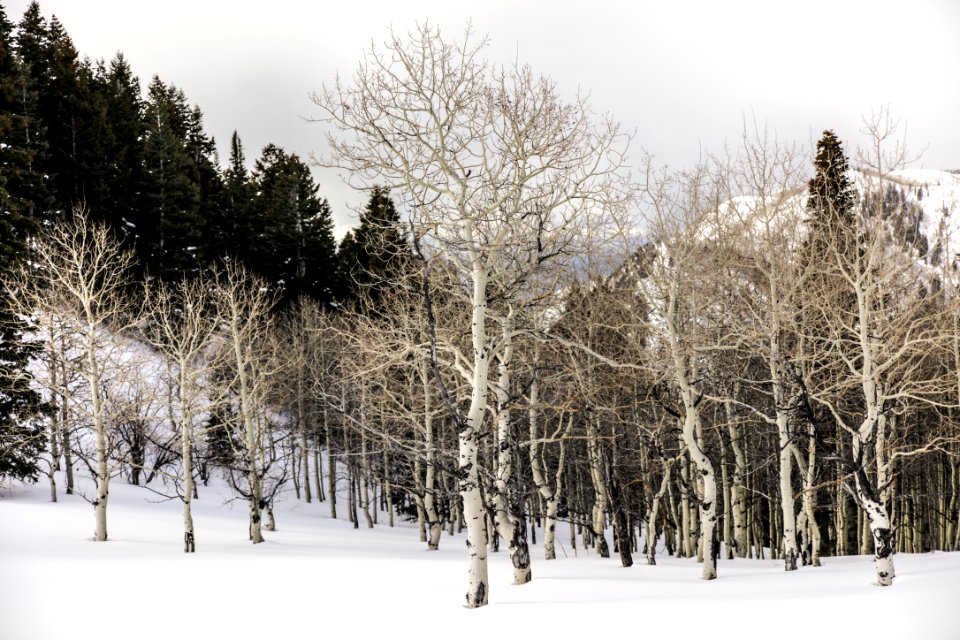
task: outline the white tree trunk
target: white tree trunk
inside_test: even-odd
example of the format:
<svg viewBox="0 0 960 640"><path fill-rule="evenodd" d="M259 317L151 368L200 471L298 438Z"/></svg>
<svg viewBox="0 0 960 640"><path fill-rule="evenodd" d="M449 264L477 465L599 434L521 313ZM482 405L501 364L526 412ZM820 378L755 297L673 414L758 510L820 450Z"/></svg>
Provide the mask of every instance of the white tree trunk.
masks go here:
<svg viewBox="0 0 960 640"><path fill-rule="evenodd" d="M428 530L428 550L438 550L442 532L442 523L437 510L436 497L436 451L431 396L431 387L429 378L428 363L425 359L421 359L420 364L421 383L424 395L424 423L426 458L426 469L423 482L423 508Z"/></svg>
<svg viewBox="0 0 960 640"><path fill-rule="evenodd" d="M534 378L530 387L530 403L528 413L530 445L529 451L531 471L534 483L546 507L546 511L543 546L546 561L556 559L555 542L558 506L558 498L555 492L547 480L540 455L539 442L540 435L539 424L539 382L536 367L537 357L535 357Z"/></svg>
<svg viewBox="0 0 960 640"><path fill-rule="evenodd" d="M95 441L96 463L96 497L94 502L96 527L95 536L95 541L104 541L108 540L107 523L107 508L110 476L108 467L107 454L106 427L101 398L101 382L96 350L95 335L90 335L88 339L87 352L89 370L87 375L92 401Z"/></svg>
<svg viewBox="0 0 960 640"><path fill-rule="evenodd" d="M894 536L886 508L879 496L878 492L871 485L862 464L864 439L862 430L853 436L853 455L855 463L861 461L854 475L857 498L863 510L873 541L878 586L892 586L895 575L893 559L894 545ZM873 427L867 427L867 431Z"/></svg>
<svg viewBox="0 0 960 640"><path fill-rule="evenodd" d="M496 390L497 406L497 472L495 476L493 497L495 524L499 535L506 540L514 574L514 584L526 584L532 580L529 550L526 538L526 529L524 523L511 517L508 506L508 485L512 471L512 462L515 445L511 433L509 402L510 370L513 349L511 337L512 329L512 311L503 325L502 336L503 342L501 354L499 358L499 376Z"/></svg>
<svg viewBox="0 0 960 640"><path fill-rule="evenodd" d="M656 565L656 543L657 539L656 530L656 523L659 513L660 503L664 496L667 492L671 478L671 471L674 460L665 460L663 464L663 477L659 488L653 499L647 522L646 545L647 565Z"/></svg>
<svg viewBox="0 0 960 640"><path fill-rule="evenodd" d="M669 299L665 318L671 350L673 374L680 391L684 412L682 430L682 437L691 460L697 468L704 491L700 497L700 530L702 543L705 547L702 574L702 579L711 580L717 578L717 546L715 542L716 512L716 501L717 497L715 473L711 462L702 449L696 436L701 422L695 390L690 382L689 368L687 357L680 344L680 336L676 321L677 297L677 284L674 280L670 289Z"/></svg>
<svg viewBox="0 0 960 640"><path fill-rule="evenodd" d="M184 544L184 552L189 553L195 552L195 533L191 509L194 490L192 459L193 440L192 425L193 416L189 412L182 416L181 433L181 440L182 470L184 479L183 500ZM180 388L182 394L185 387L186 382L181 365Z"/></svg>
<svg viewBox="0 0 960 640"><path fill-rule="evenodd" d="M472 303L472 344L474 355L470 408L458 436L459 451L458 460L459 490L463 505L463 516L466 522L468 559L468 590L466 596L466 606L471 609L487 605L489 588L486 541L484 535L484 509L480 490L478 465L479 435L486 410L490 353L486 329L486 292L487 276L486 267L477 255L472 255L473 298ZM468 233L472 231L468 222Z"/></svg>

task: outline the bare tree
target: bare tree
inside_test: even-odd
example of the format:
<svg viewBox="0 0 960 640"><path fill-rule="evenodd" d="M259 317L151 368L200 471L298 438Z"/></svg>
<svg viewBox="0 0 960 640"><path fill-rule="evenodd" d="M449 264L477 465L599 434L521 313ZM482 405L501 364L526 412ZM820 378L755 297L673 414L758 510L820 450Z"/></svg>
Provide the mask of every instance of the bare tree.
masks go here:
<svg viewBox="0 0 960 640"><path fill-rule="evenodd" d="M108 458L108 407L104 391L107 359L115 357L118 349L115 338L136 322L137 308L129 294L132 254L122 250L119 243L105 225L91 222L84 212L77 210L70 219L50 228L36 240L33 251L36 270L22 271L14 276L9 288L13 292L21 314L61 318L66 331L76 336L83 356L81 374L85 382L84 394L89 400L89 416L95 443L94 477L96 482L96 494L93 502L96 524L95 541L107 541L107 508L111 473Z"/></svg>
<svg viewBox="0 0 960 640"><path fill-rule="evenodd" d="M217 340L219 349L218 364L222 365L222 376L232 407L225 426L233 436L229 441L234 447L235 456L243 463L235 475L231 466L230 479L235 489L249 502L249 537L254 544L262 542L263 514L267 513L269 525L271 519L270 497L285 480L285 470L280 466L274 426L275 416L271 405L273 377L284 366L277 354L277 342L271 314L273 301L264 282L248 274L243 267L230 263L223 272L216 274L216 283L211 302L219 321Z"/></svg>
<svg viewBox="0 0 960 640"><path fill-rule="evenodd" d="M183 503L184 551L190 553L195 551L196 541L191 507L195 486L193 461L196 433L217 399L213 394L215 387L211 384L213 339L220 323L214 306L210 304L210 283L202 280L183 280L173 285L159 283L147 292L149 315L145 332L145 336L163 358L163 377L169 389L167 420L180 436L181 470L179 480L183 482L180 497Z"/></svg>
<svg viewBox="0 0 960 640"><path fill-rule="evenodd" d="M715 579L718 548L716 527L718 494L714 466L704 448L704 413L702 404L709 395L709 356L736 343L723 313L717 276L725 272L724 263L729 258L724 227L721 223L721 205L730 198L728 168L722 163L710 160L689 171L674 173L658 170L648 163L647 178L643 187L646 219L655 241L647 249L649 255L647 276L641 280L644 302L650 310L650 363L663 363L660 373L679 398L675 412L680 422L682 443L697 472L695 480L691 479L699 506L700 550L703 560L702 579Z"/></svg>
<svg viewBox="0 0 960 640"><path fill-rule="evenodd" d="M461 42L447 42L436 28L422 26L405 38L393 33L383 49L372 46L350 82L339 81L312 96L324 114L320 119L333 129L328 138L331 154L321 163L346 170L348 180L361 186L386 185L403 200L423 257L439 254L460 272L469 309L470 352L450 348L457 369L469 383L470 397L466 413L452 399L445 403L456 420L459 437L459 481L468 534L469 570L467 605L475 608L487 604L488 587L478 455L490 383L490 366L503 349L500 333L487 329L496 298L509 299L515 283L575 242L576 216L590 216L622 192L613 180L623 163L621 136L616 125L608 120L596 122L582 98L565 104L549 79L536 77L528 67L496 68L481 59L486 40L474 41L469 31ZM527 549L512 546L516 581L529 580L529 570L515 559ZM499 313L506 317L510 310L501 306Z"/></svg>
<svg viewBox="0 0 960 640"><path fill-rule="evenodd" d="M863 511L872 536L878 585L890 586L894 577L894 532L885 495L890 476L886 442L894 415L913 404L951 406L955 374L934 362L949 359L954 339L947 330L957 311L942 289L929 286L930 278L926 268L882 207L882 199L870 195L883 193L889 171L900 166L908 156L902 143L894 145L892 158L887 151L887 142L896 141L896 125L885 111L864 120L871 150L864 156L865 195L849 220L827 205L822 213L830 222L830 233L821 238L826 250L820 266L822 276L814 280L810 295L826 330L813 336L823 347L830 364L830 376L824 376L812 397L829 411L836 423L851 438L847 469L852 481L851 492ZM844 299L850 304L827 304Z"/></svg>

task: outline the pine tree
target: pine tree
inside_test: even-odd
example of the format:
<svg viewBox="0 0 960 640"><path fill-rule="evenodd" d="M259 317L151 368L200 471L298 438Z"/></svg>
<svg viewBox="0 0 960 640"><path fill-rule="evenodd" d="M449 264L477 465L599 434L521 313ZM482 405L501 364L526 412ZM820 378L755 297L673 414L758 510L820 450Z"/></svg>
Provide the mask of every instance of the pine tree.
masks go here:
<svg viewBox="0 0 960 640"><path fill-rule="evenodd" d="M812 234L834 232L841 226L849 226L853 219L854 193L847 176L848 163L841 144L832 130L826 130L817 144L817 151L814 162L815 174L808 184L809 195L807 205Z"/></svg>
<svg viewBox="0 0 960 640"><path fill-rule="evenodd" d="M220 205L208 213L207 223L208 227L207 238L209 256L214 260L222 260L229 257L245 259L253 233L250 217L254 192L249 173L247 169L243 145L238 133L234 131L231 138L229 163L221 179Z"/></svg>
<svg viewBox="0 0 960 640"><path fill-rule="evenodd" d="M27 124L19 109L22 105L20 96L25 84L20 65L13 51L12 26L0 5L0 142L0 215L0 478L9 476L21 479L36 479L38 458L45 448L42 424L42 407L39 395L30 386L29 358L36 352L36 346L24 339L24 323L9 308L11 294L3 283L10 272L21 267L27 252L27 239L34 231L33 220L23 214L30 206L25 193L30 182L22 177L29 172L31 156L29 151L17 143L17 131L23 131Z"/></svg>
<svg viewBox="0 0 960 640"><path fill-rule="evenodd" d="M337 288L335 248L331 210L327 201L317 196L318 189L307 166L294 154L288 154L281 148L271 144L266 147L255 164L253 179L256 191L251 218L250 252L244 259L248 266L278 289L283 302L288 303L303 295L307 295L322 303L332 303Z"/></svg>
<svg viewBox="0 0 960 640"><path fill-rule="evenodd" d="M207 135L203 127L203 115L199 106L192 106L187 115L186 149L193 164L191 172L199 190L199 198L197 214L197 221L201 234L195 245L194 255L201 265L206 265L212 260L218 257L219 252L211 233L211 225L215 223L216 217L222 205L224 182L220 172L215 140Z"/></svg>
<svg viewBox="0 0 960 640"><path fill-rule="evenodd" d="M399 215L387 189L376 185L372 190L367 206L361 214L360 223L356 230L348 232L341 243L338 259L342 275L344 298L349 299L363 298L369 306L375 308L384 291L395 285L397 279L404 269L404 262L409 252Z"/></svg>
<svg viewBox="0 0 960 640"><path fill-rule="evenodd" d="M26 159L21 171L17 176L18 188L9 187L25 200L23 215L38 224L53 222L55 205L48 172L49 148L46 123L41 116L40 96L45 90L48 57L46 46L48 29L37 2L32 2L17 27L14 44L20 69L19 78L14 93L16 104L8 113L19 115L6 143L21 150Z"/></svg>
<svg viewBox="0 0 960 640"><path fill-rule="evenodd" d="M155 75L149 86L145 114L143 159L145 186L136 223L137 252L143 268L152 275L167 280L198 271L200 261L198 251L201 239L202 221L200 216L201 198L199 174L187 143L190 130L190 112L184 93L172 85L166 85Z"/></svg>
<svg viewBox="0 0 960 640"><path fill-rule="evenodd" d="M82 165L82 200L91 219L108 223L127 248L134 248L136 219L143 187L143 109L138 79L133 76L128 64L120 53L108 65L101 61L95 67L85 62L81 67L81 81L85 123L83 144L78 150L79 161Z"/></svg>

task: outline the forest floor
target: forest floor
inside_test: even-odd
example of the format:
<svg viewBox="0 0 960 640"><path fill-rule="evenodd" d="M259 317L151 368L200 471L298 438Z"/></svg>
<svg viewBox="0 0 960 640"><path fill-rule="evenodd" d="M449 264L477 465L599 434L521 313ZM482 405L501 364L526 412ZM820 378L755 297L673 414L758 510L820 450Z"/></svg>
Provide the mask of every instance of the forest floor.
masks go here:
<svg viewBox="0 0 960 640"><path fill-rule="evenodd" d="M60 495L60 503L49 503L49 486L6 483L0 490L0 640L77 640L330 637L331 632L362 638L441 636L463 640L495 636L576 638L627 632L628 636L720 639L869 637L918 640L960 639L960 553L897 554L895 586L877 588L871 557L824 558L822 566L785 574L780 561L740 559L720 562L718 580L702 582L697 562L660 555L657 566L648 566L638 553L636 565L625 570L617 557L606 559L570 548L567 524L561 522L559 560L545 562L539 544L532 550L534 579L531 584L515 587L506 550L490 555L490 606L474 611L463 607L468 565L462 536L444 534L439 552L427 552L412 522L389 528L383 513L376 528L354 530L349 521L330 519L327 503L305 504L288 491L276 503L277 531L264 533L267 541L259 546L248 543L246 503L228 500L224 486L201 487L194 509L197 553L183 554L181 504L117 479L111 485L108 519L110 542L93 543L93 509L81 497Z"/></svg>

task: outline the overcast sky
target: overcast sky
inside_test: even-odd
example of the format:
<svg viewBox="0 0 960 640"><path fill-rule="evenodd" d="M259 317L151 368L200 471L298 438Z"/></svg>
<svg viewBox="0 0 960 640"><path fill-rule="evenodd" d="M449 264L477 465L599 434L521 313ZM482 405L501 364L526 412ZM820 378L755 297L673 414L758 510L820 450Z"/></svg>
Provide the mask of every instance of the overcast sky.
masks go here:
<svg viewBox="0 0 960 640"><path fill-rule="evenodd" d="M860 115L887 104L906 124L912 149L928 148L918 167L960 169L960 4L957 0L865 1L645 1L482 0L478 2L416 0L370 1L244 0L40 0L44 16L58 15L82 56L109 59L122 50L145 88L153 74L180 87L204 112L207 131L215 137L225 161L231 132L238 129L250 163L269 141L306 157L321 149L322 127L303 120L319 113L307 96L340 73L350 75L368 44L385 40L389 25L402 31L427 18L450 35L459 34L470 19L476 31L491 36L488 59L499 64L519 60L557 81L560 93L588 92L595 112L609 112L635 134L634 150L645 149L670 166L690 165L702 151L716 151L739 134L744 116L766 122L782 139L811 144L825 127L834 129L852 153L859 142ZM315 170L322 194L330 200L340 230L357 218L348 208L363 201L342 185L335 174ZM11 20L19 21L29 0L1 0Z"/></svg>

